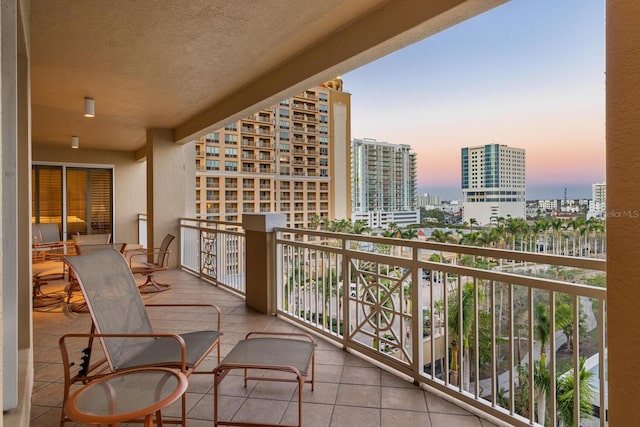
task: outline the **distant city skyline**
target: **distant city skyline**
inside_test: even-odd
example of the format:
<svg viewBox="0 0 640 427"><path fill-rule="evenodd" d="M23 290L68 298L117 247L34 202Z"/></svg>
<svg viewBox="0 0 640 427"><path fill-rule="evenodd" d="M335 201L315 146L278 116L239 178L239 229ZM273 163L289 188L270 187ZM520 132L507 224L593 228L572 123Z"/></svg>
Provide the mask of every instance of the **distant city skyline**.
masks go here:
<svg viewBox="0 0 640 427"><path fill-rule="evenodd" d="M418 194L428 193L442 196L443 200L460 199L460 147L496 143L521 147L527 149L527 199L563 198L567 187L567 198L591 198L591 184L605 180L604 101L604 2L599 0L521 0L509 2L472 19L342 76L345 89L352 93L352 138L374 138L396 144L409 144L417 153L418 177Z"/></svg>

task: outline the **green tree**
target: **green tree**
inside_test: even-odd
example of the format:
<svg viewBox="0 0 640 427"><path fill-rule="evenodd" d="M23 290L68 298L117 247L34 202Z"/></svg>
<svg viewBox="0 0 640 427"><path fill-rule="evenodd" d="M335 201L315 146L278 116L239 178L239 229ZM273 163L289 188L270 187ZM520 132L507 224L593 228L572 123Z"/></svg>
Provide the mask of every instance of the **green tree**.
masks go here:
<svg viewBox="0 0 640 427"><path fill-rule="evenodd" d="M546 363L546 348L550 338L550 318L547 304L543 303L539 303L534 306L534 332L535 338L540 342L540 357L537 365L534 365L534 390L536 398L537 408L537 419L540 424L544 424L546 411L546 401L550 386L548 369Z"/></svg>
<svg viewBox="0 0 640 427"><path fill-rule="evenodd" d="M574 398L575 380L574 369L572 369L559 377L556 381L557 407L556 406L558 420L562 425L567 426L577 425L578 420L574 420ZM594 391L591 382L594 374L585 368L585 358L580 358L578 370L579 408L580 417L588 419L592 417L592 409L591 402L594 395Z"/></svg>
<svg viewBox="0 0 640 427"><path fill-rule="evenodd" d="M448 325L451 332L453 340L451 344L452 350L451 371L457 371L458 355L458 345L462 345L460 357L464 368L463 389L468 390L469 386L470 362L469 353L470 337L473 326L474 310L475 304L479 304L484 295L478 290L478 301L475 300L475 288L473 283L468 282L463 285L462 292L462 299L460 302L458 292L453 290L449 299L448 314ZM460 323L460 313L462 316L462 323Z"/></svg>

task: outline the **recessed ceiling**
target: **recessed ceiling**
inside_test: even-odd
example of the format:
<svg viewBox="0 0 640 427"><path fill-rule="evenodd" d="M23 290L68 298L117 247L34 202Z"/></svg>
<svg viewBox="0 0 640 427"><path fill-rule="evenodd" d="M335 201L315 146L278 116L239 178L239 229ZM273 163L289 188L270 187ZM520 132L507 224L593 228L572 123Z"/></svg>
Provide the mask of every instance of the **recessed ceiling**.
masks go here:
<svg viewBox="0 0 640 427"><path fill-rule="evenodd" d="M499 0L441 0L435 1L367 0L259 0L149 0L143 1L121 0L40 0L31 2L30 30L31 48L32 140L34 144L69 146L71 135L79 135L82 148L135 151L144 146L147 128L173 128L176 141L187 141L208 127L216 127L304 88L309 87L371 61L503 2ZM83 117L85 96L95 98L96 118Z"/></svg>

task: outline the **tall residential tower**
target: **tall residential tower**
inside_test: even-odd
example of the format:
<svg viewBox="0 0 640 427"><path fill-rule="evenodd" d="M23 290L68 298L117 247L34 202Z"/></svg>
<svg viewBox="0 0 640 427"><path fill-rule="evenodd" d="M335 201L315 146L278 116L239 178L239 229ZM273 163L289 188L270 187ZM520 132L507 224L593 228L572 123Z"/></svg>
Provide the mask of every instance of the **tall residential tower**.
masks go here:
<svg viewBox="0 0 640 427"><path fill-rule="evenodd" d="M416 193L417 189L416 172L416 154L411 151L411 146L402 144L396 145L367 138L362 139L353 139L351 143L352 220L365 220L371 228L386 228L389 223L393 222L399 225L406 225L419 223L419 211L416 207Z"/></svg>
<svg viewBox="0 0 640 427"><path fill-rule="evenodd" d="M525 218L526 195L525 186L525 150L497 144L487 144L489 145L462 148L461 153L462 190L463 194L463 221L470 223L473 218L480 225L488 224L500 217L516 217Z"/></svg>
<svg viewBox="0 0 640 427"><path fill-rule="evenodd" d="M196 212L201 218L240 221L243 212L278 212L286 214L288 227L307 228L317 219L344 219L350 216L349 160L350 156L350 94L342 91L342 81L338 78L282 101L277 105L260 111L208 134L196 141Z"/></svg>

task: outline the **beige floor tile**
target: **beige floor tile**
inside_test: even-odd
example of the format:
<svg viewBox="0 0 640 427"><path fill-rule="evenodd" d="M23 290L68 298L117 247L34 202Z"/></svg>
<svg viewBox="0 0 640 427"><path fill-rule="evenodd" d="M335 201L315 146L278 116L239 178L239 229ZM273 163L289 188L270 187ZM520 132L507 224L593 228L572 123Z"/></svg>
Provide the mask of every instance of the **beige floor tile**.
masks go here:
<svg viewBox="0 0 640 427"><path fill-rule="evenodd" d="M339 406L335 406L331 420L330 427L373 427L380 426L380 409L376 408L367 408L344 406Z"/></svg>
<svg viewBox="0 0 640 427"><path fill-rule="evenodd" d="M311 387L307 384L303 389L303 396L302 398L303 402L329 404L335 404L338 392L339 384L316 382L314 391L311 391ZM294 394L292 400L297 402L298 398L297 388Z"/></svg>
<svg viewBox="0 0 640 427"><path fill-rule="evenodd" d="M428 414L425 412L417 412L404 410L388 409L381 409L381 427L427 427L431 425ZM453 424L448 427L458 427Z"/></svg>
<svg viewBox="0 0 640 427"><path fill-rule="evenodd" d="M411 411L426 412L427 409L424 392L417 388L410 389L408 388L403 388L381 387L381 408L407 410Z"/></svg>
<svg viewBox="0 0 640 427"><path fill-rule="evenodd" d="M315 368L315 376L316 382L339 383L342 375L343 367L342 365L324 365L316 363Z"/></svg>
<svg viewBox="0 0 640 427"><path fill-rule="evenodd" d="M303 405L302 413L303 427L329 427L331 418L333 411L333 405L313 403L305 403ZM298 421L298 405L296 401L289 404L289 405L282 421L283 424L296 425Z"/></svg>
<svg viewBox="0 0 640 427"><path fill-rule="evenodd" d="M341 384L339 388L336 403L338 405L367 407L376 408L380 408L380 387L375 386L361 385Z"/></svg>
<svg viewBox="0 0 640 427"><path fill-rule="evenodd" d="M472 415L462 415L440 414L435 414L431 413L430 416L431 426L436 427L482 427L480 420L476 417Z"/></svg>
<svg viewBox="0 0 640 427"><path fill-rule="evenodd" d="M297 393L298 383L266 381L258 381L249 396L250 398L265 399L290 401L295 391Z"/></svg>
<svg viewBox="0 0 640 427"><path fill-rule="evenodd" d="M380 368L370 367L349 366L345 365L342 372L341 383L346 384L352 384L373 385L380 386Z"/></svg>
<svg viewBox="0 0 640 427"><path fill-rule="evenodd" d="M426 393L427 408L430 413L450 414L461 415L469 415L469 413L460 407L441 398L427 392Z"/></svg>
<svg viewBox="0 0 640 427"><path fill-rule="evenodd" d="M246 399L232 420L236 421L253 422L257 423L274 424L280 423L290 402L264 399Z"/></svg>

